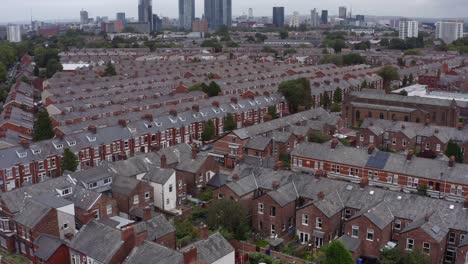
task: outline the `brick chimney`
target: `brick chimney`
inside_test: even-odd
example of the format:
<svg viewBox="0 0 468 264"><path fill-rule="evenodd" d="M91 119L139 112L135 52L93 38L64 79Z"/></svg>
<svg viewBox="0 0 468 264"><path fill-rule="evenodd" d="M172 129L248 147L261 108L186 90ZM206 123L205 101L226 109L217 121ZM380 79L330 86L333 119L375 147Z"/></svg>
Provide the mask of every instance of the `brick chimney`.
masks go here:
<svg viewBox="0 0 468 264"><path fill-rule="evenodd" d="M360 188L364 188L369 185L369 179L366 177L362 177L360 180Z"/></svg>
<svg viewBox="0 0 468 264"><path fill-rule="evenodd" d="M320 200L323 200L325 198L325 194L321 191L320 191L317 196L318 196L319 201Z"/></svg>
<svg viewBox="0 0 468 264"><path fill-rule="evenodd" d="M427 212L424 217L425 222L429 222L430 216L429 212L428 214Z"/></svg>
<svg viewBox="0 0 468 264"><path fill-rule="evenodd" d="M171 109L169 112L169 114L176 117L177 115L178 114L176 109Z"/></svg>
<svg viewBox="0 0 468 264"><path fill-rule="evenodd" d="M236 97L231 97L231 103L233 104L237 104L238 102L238 98Z"/></svg>
<svg viewBox="0 0 468 264"><path fill-rule="evenodd" d="M191 155L192 159L196 159L197 157L198 151L196 146L192 146L191 153Z"/></svg>
<svg viewBox="0 0 468 264"><path fill-rule="evenodd" d="M208 239L209 235L209 230L206 224L202 223L201 223L198 228L199 230L200 238L204 240Z"/></svg>
<svg viewBox="0 0 468 264"><path fill-rule="evenodd" d="M278 181L273 181L272 184L273 191L274 189L275 191L278 190L279 186L280 188L280 182Z"/></svg>
<svg viewBox="0 0 468 264"><path fill-rule="evenodd" d="M124 119L119 119L118 124L123 127L126 127L127 123L128 122Z"/></svg>
<svg viewBox="0 0 468 264"><path fill-rule="evenodd" d="M144 115L143 115L142 119L146 120L150 122L154 121L153 120L153 115L151 114L146 114Z"/></svg>
<svg viewBox="0 0 468 264"><path fill-rule="evenodd" d="M89 125L88 127L88 131L94 134L98 133L97 132L97 127L94 125Z"/></svg>
<svg viewBox="0 0 468 264"><path fill-rule="evenodd" d="M63 139L65 135L64 134L61 130L57 129L55 131L55 136L60 139Z"/></svg>
<svg viewBox="0 0 468 264"><path fill-rule="evenodd" d="M455 165L455 156L452 155L449 160L448 165L449 168L453 168Z"/></svg>
<svg viewBox="0 0 468 264"><path fill-rule="evenodd" d="M337 146L339 141L335 138L333 140L332 138L331 145L331 149L334 150L335 150Z"/></svg>
<svg viewBox="0 0 468 264"><path fill-rule="evenodd" d="M412 160L414 153L415 152L411 149L410 151L409 149L406 159L408 162Z"/></svg>
<svg viewBox="0 0 468 264"><path fill-rule="evenodd" d="M165 154L162 154L160 158L160 167L163 168L167 168L167 158Z"/></svg>
<svg viewBox="0 0 468 264"><path fill-rule="evenodd" d="M198 257L197 254L197 248L193 246L191 246L191 247L184 250L183 253L184 260L184 264L190 264L196 262Z"/></svg>
<svg viewBox="0 0 468 264"><path fill-rule="evenodd" d="M199 105L195 104L193 105L192 106L192 110L195 112L199 112L200 110L200 109Z"/></svg>
<svg viewBox="0 0 468 264"><path fill-rule="evenodd" d="M425 120L425 126L429 126L430 124L430 120L431 119L427 118Z"/></svg>
<svg viewBox="0 0 468 264"><path fill-rule="evenodd" d="M29 149L30 145L29 140L24 138L21 138L20 143L23 147L25 149Z"/></svg>
<svg viewBox="0 0 468 264"><path fill-rule="evenodd" d="M147 206L148 207L143 208L143 221L147 221L151 219L152 217L152 211L151 207Z"/></svg>
<svg viewBox="0 0 468 264"><path fill-rule="evenodd" d="M121 239L124 241L128 241L132 239L134 239L134 230L132 226L126 226L128 227L123 227L121 230Z"/></svg>
<svg viewBox="0 0 468 264"><path fill-rule="evenodd" d="M217 108L218 108L220 107L220 103L217 101L213 101L212 103L212 107L213 106Z"/></svg>
<svg viewBox="0 0 468 264"><path fill-rule="evenodd" d="M464 208L467 209L468 209L468 196L467 194L464 198Z"/></svg>
<svg viewBox="0 0 468 264"><path fill-rule="evenodd" d="M240 180L240 178L238 174L236 173L234 173L232 177L232 180L235 182L239 180Z"/></svg>
<svg viewBox="0 0 468 264"><path fill-rule="evenodd" d="M375 149L375 145L374 144L370 144L368 148L368 155L372 155Z"/></svg>

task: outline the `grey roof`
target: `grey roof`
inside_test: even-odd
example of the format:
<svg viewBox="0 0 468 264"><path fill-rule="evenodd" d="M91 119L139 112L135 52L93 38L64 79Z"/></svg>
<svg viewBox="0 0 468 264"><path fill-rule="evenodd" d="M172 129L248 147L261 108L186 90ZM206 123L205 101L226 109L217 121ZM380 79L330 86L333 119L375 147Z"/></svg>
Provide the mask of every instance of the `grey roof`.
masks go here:
<svg viewBox="0 0 468 264"><path fill-rule="evenodd" d="M57 251L60 246L64 245L64 244L59 238L45 234L41 234L34 242L34 244L38 247L34 254L39 258L46 261Z"/></svg>
<svg viewBox="0 0 468 264"><path fill-rule="evenodd" d="M175 170L171 169L166 169L154 167L149 170L142 179L147 181L156 183L161 184L165 184L169 179L175 172Z"/></svg>
<svg viewBox="0 0 468 264"><path fill-rule="evenodd" d="M339 238L339 239L348 250L352 252L356 252L356 251L359 247L361 242L360 239L352 237L348 235L343 235L343 236Z"/></svg>
<svg viewBox="0 0 468 264"><path fill-rule="evenodd" d="M180 160L176 167L176 170L181 171L183 171L193 173L197 173L206 161L208 157L209 156L200 154L194 159L193 160L191 155L190 158L185 158Z"/></svg>
<svg viewBox="0 0 468 264"><path fill-rule="evenodd" d="M331 217L340 212L344 209L344 205L338 192L336 191L325 196L324 199L319 199L314 202L314 205L328 217Z"/></svg>
<svg viewBox="0 0 468 264"><path fill-rule="evenodd" d="M199 241L193 244L197 248L198 260L208 264L213 263L229 254L235 250L224 237L220 233L216 232L208 237L208 239Z"/></svg>
<svg viewBox="0 0 468 264"><path fill-rule="evenodd" d="M130 195L135 189L140 182L139 180L133 178L120 176L116 176L113 180L112 185L112 192L113 192L125 195Z"/></svg>
<svg viewBox="0 0 468 264"><path fill-rule="evenodd" d="M393 221L394 217L391 211L385 202L380 202L377 204L372 206L368 209L363 209L360 213L356 214L353 218L361 217L363 216L367 218L379 228L382 230L386 227Z"/></svg>
<svg viewBox="0 0 468 264"><path fill-rule="evenodd" d="M275 142L286 143L288 143L287 142L292 134L291 132L284 132L276 131L272 133L272 138Z"/></svg>
<svg viewBox="0 0 468 264"><path fill-rule="evenodd" d="M299 195L296 187L294 181L282 186L276 190L268 192L267 195L268 195L277 203L281 206L284 206L294 201L299 198Z"/></svg>
<svg viewBox="0 0 468 264"><path fill-rule="evenodd" d="M14 221L29 228L33 228L52 210L50 207L38 202L34 201L35 200L30 200L23 209L16 214L13 218L13 222Z"/></svg>
<svg viewBox="0 0 468 264"><path fill-rule="evenodd" d="M207 185L212 186L217 188L222 186L226 184L227 182L227 178L228 176L222 173L216 173L210 180L207 184Z"/></svg>
<svg viewBox="0 0 468 264"><path fill-rule="evenodd" d="M399 95L385 94L374 93L356 92L352 92L349 98L360 98L356 100L378 100L390 102L409 104L421 104L437 106L444 106L448 107L452 106L452 100L439 99L419 97L403 96Z"/></svg>
<svg viewBox="0 0 468 264"><path fill-rule="evenodd" d="M411 223L403 230L400 232L404 233L408 232L417 228L421 229L429 235L438 242L441 242L445 238L449 231L449 229L447 225L443 219L438 212L433 212L416 220Z"/></svg>
<svg viewBox="0 0 468 264"><path fill-rule="evenodd" d="M249 139L247 143L245 144L244 148L262 151L264 151L268 146L271 142L273 140L269 137L260 136L256 136L254 137Z"/></svg>
<svg viewBox="0 0 468 264"><path fill-rule="evenodd" d="M96 221L91 221L81 229L71 241L69 247L82 253L94 259L103 263L108 263L119 248L123 245L124 241L121 240L121 232L118 230Z"/></svg>
<svg viewBox="0 0 468 264"><path fill-rule="evenodd" d="M127 258L123 263L126 264L148 264L149 262L153 264L184 264L184 259L183 254L176 251L149 241L144 241L142 245L134 248Z"/></svg>
<svg viewBox="0 0 468 264"><path fill-rule="evenodd" d="M165 217L164 215L160 214L158 214L146 222L146 225L148 233L148 239L153 241L154 240L176 231L173 225L169 223L169 222Z"/></svg>

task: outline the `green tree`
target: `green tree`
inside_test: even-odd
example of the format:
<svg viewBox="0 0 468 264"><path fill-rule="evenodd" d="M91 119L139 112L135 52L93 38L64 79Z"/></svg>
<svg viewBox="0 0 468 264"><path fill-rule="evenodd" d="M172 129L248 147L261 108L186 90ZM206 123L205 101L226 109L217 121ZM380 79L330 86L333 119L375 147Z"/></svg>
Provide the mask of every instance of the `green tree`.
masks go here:
<svg viewBox="0 0 468 264"><path fill-rule="evenodd" d="M59 61L55 59L52 59L48 61L46 67L46 76L47 78L51 78L56 72L63 70L63 66L62 65Z"/></svg>
<svg viewBox="0 0 468 264"><path fill-rule="evenodd" d="M383 248L381 256L381 264L399 264L401 255L400 254L399 250L397 248L389 249Z"/></svg>
<svg viewBox="0 0 468 264"><path fill-rule="evenodd" d="M402 82L402 86L404 87L407 86L408 82L408 77L405 75L403 78Z"/></svg>
<svg viewBox="0 0 468 264"><path fill-rule="evenodd" d="M14 63L15 62L17 57L16 55L16 51L12 45L8 43L2 43L4 44L0 44L0 63L4 64L7 67Z"/></svg>
<svg viewBox="0 0 468 264"><path fill-rule="evenodd" d="M388 45L390 44L388 39L386 38L382 39L381 38L380 46L386 47L390 46Z"/></svg>
<svg viewBox="0 0 468 264"><path fill-rule="evenodd" d="M33 139L36 141L44 140L53 138L54 134L53 130L52 123L50 120L48 112L45 110L40 110L37 115L37 119L35 120L34 127L34 132Z"/></svg>
<svg viewBox="0 0 468 264"><path fill-rule="evenodd" d="M289 36L289 32L286 30L281 30L279 33L280 38L283 39L287 39Z"/></svg>
<svg viewBox="0 0 468 264"><path fill-rule="evenodd" d="M449 158L454 155L456 162L461 163L463 163L464 159L464 156L462 150L459 145L455 142L451 140L450 140L447 145L445 153Z"/></svg>
<svg viewBox="0 0 468 264"><path fill-rule="evenodd" d="M343 65L347 66L348 65L364 64L366 63L366 59L360 55L355 53L351 53L342 56Z"/></svg>
<svg viewBox="0 0 468 264"><path fill-rule="evenodd" d="M38 75L39 77L39 68L36 64L33 71L33 75L37 77Z"/></svg>
<svg viewBox="0 0 468 264"><path fill-rule="evenodd" d="M408 92L405 90L401 90L399 93L399 95L406 96L408 96Z"/></svg>
<svg viewBox="0 0 468 264"><path fill-rule="evenodd" d="M414 78L413 74L410 74L408 79L408 83L411 84L415 83L414 82Z"/></svg>
<svg viewBox="0 0 468 264"><path fill-rule="evenodd" d="M235 116L230 113L228 113L224 122L224 131L226 132L234 130L236 127L236 123L234 117Z"/></svg>
<svg viewBox="0 0 468 264"><path fill-rule="evenodd" d="M335 90L333 97L333 102L336 103L341 103L342 101L342 89L338 87Z"/></svg>
<svg viewBox="0 0 468 264"><path fill-rule="evenodd" d="M68 148L67 147L64 151L61 164L63 170L67 170L72 172L76 171L77 168L79 163L77 156Z"/></svg>
<svg viewBox="0 0 468 264"><path fill-rule="evenodd" d="M324 251L325 253L325 259L324 264L352 264L355 262L354 261L351 254L345 247L342 242L338 240L335 240L326 246Z"/></svg>
<svg viewBox="0 0 468 264"><path fill-rule="evenodd" d="M214 140L215 132L215 127L213 122L211 119L206 122L202 133L201 136L203 142L212 140L213 138Z"/></svg>
<svg viewBox="0 0 468 264"><path fill-rule="evenodd" d="M104 76L113 76L117 75L116 70L114 65L109 61L107 64L104 72Z"/></svg>
<svg viewBox="0 0 468 264"><path fill-rule="evenodd" d="M331 103L329 94L327 93L329 92L325 92L321 98L321 100L320 104L323 108L328 109Z"/></svg>
<svg viewBox="0 0 468 264"><path fill-rule="evenodd" d="M215 82L213 81L207 86L202 86L203 92L204 92L210 97L218 96L221 91L221 89L219 85Z"/></svg>
<svg viewBox="0 0 468 264"><path fill-rule="evenodd" d="M429 255L425 254L419 250L414 250L410 251L404 252L401 258L400 262L404 264L428 264L432 263Z"/></svg>
<svg viewBox="0 0 468 264"><path fill-rule="evenodd" d="M7 71L6 66L2 63L0 63L0 83L2 83L6 81L7 79Z"/></svg>
<svg viewBox="0 0 468 264"><path fill-rule="evenodd" d="M346 48L346 44L345 44L344 40L339 39L335 41L333 45L333 49L334 49L336 53L340 53L344 47L345 48Z"/></svg>
<svg viewBox="0 0 468 264"><path fill-rule="evenodd" d="M364 80L361 85L361 89L363 89L368 88L368 84L366 80Z"/></svg>
<svg viewBox="0 0 468 264"><path fill-rule="evenodd" d="M228 199L222 200L217 200L212 203L209 207L207 211L207 224L211 230L223 230L225 231L220 233L228 233L232 235L234 239L242 240L246 239L249 231L249 228L246 210L238 203L232 200Z"/></svg>
<svg viewBox="0 0 468 264"><path fill-rule="evenodd" d="M398 69L392 66L384 66L377 72L379 76L383 79L384 85L384 87L390 87L391 82L399 79L399 74Z"/></svg>
<svg viewBox="0 0 468 264"><path fill-rule="evenodd" d="M301 105L302 106L309 110L312 105L312 102L310 85L310 81L306 78L301 78L296 80L291 80L280 83L279 88L279 92L283 94L290 104L291 112L296 113Z"/></svg>
<svg viewBox="0 0 468 264"><path fill-rule="evenodd" d="M269 115L273 118L271 119L276 119L278 117L277 112L276 106L269 106L268 109L268 115Z"/></svg>

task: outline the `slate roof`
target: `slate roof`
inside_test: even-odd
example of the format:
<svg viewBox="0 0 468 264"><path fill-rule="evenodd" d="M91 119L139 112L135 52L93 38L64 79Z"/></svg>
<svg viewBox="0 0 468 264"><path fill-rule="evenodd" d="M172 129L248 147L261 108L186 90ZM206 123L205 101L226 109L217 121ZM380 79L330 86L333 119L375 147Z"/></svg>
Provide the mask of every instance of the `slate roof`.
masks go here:
<svg viewBox="0 0 468 264"><path fill-rule="evenodd" d="M131 194L134 189L135 191L135 189L140 182L139 180L133 178L127 177L117 176L113 178L112 187L112 192L121 193L119 194L127 195L127 196Z"/></svg>
<svg viewBox="0 0 468 264"><path fill-rule="evenodd" d="M259 136L255 136L255 137L249 139L247 143L245 144L244 148L252 149L255 150L264 151L268 146L271 143L272 139L268 137Z"/></svg>
<svg viewBox="0 0 468 264"><path fill-rule="evenodd" d="M160 184L165 184L169 179L175 172L175 170L171 169L166 169L155 167L149 170L142 179L146 181L152 182Z"/></svg>
<svg viewBox="0 0 468 264"><path fill-rule="evenodd" d="M348 250L352 252L356 252L358 248L359 249L361 241L357 238L354 238L348 235L343 235L343 236L339 238L339 239Z"/></svg>
<svg viewBox="0 0 468 264"><path fill-rule="evenodd" d="M16 214L13 218L12 220L31 229L35 227L52 209L50 207L38 202L34 201L35 200L30 200L23 209Z"/></svg>
<svg viewBox="0 0 468 264"><path fill-rule="evenodd" d="M34 255L41 259L46 261L58 250L60 246L64 245L64 244L59 238L45 234L41 234L34 242L34 245L38 247L38 248L34 253Z"/></svg>
<svg viewBox="0 0 468 264"><path fill-rule="evenodd" d="M81 229L71 241L69 247L82 253L94 259L103 263L108 263L119 248L123 245L124 241L121 240L121 231L96 221L91 221Z"/></svg>
<svg viewBox="0 0 468 264"><path fill-rule="evenodd" d="M147 241L144 241L142 245L134 248L127 258L123 263L126 264L148 264L150 259L151 264L184 264L184 259L183 254L176 251L155 243Z"/></svg>
<svg viewBox="0 0 468 264"><path fill-rule="evenodd" d="M216 232L208 237L208 239L199 241L192 244L197 248L198 260L208 264L213 263L229 254L235 250L224 237L220 233Z"/></svg>
<svg viewBox="0 0 468 264"><path fill-rule="evenodd" d="M359 92L353 92L350 94L350 98L359 98L354 101L365 100L378 100L382 101L409 104L416 104L414 105L422 104L434 106L442 106L449 107L453 104L451 100L438 99L418 97L404 96L388 94L371 93Z"/></svg>
<svg viewBox="0 0 468 264"><path fill-rule="evenodd" d="M162 214L158 214L146 222L146 225L148 233L148 239L152 241L153 241L168 234L176 231L174 226L171 224L169 222Z"/></svg>
<svg viewBox="0 0 468 264"><path fill-rule="evenodd" d="M443 219L438 212L435 211L414 221L409 224L405 229L400 232L405 233L417 228L421 229L435 240L435 241L440 242L445 238L449 231L449 229L447 225Z"/></svg>

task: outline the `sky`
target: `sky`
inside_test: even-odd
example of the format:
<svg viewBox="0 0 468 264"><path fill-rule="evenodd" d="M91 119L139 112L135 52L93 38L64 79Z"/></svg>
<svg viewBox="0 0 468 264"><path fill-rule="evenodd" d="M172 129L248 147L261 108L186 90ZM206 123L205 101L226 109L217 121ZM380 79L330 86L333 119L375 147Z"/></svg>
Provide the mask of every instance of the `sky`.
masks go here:
<svg viewBox="0 0 468 264"><path fill-rule="evenodd" d="M468 0L341 0L324 0L320 1L308 0L233 0L233 16L246 14L249 8L253 8L255 16L271 16L273 6L285 6L287 15L297 11L303 15L308 15L313 8L329 10L330 15L338 14L338 6L347 6L349 10L352 6L353 14L388 16L420 17L435 18L447 17L454 18L468 16ZM90 17L103 16L114 18L117 12L125 12L128 17L137 17L137 10L138 0L0 0L0 23L8 22L29 21L32 14L34 20L48 20L79 19L79 10L83 9L89 12ZM153 13L176 18L178 14L178 0L153 0ZM196 15L200 17L203 12L203 0L196 0Z"/></svg>

